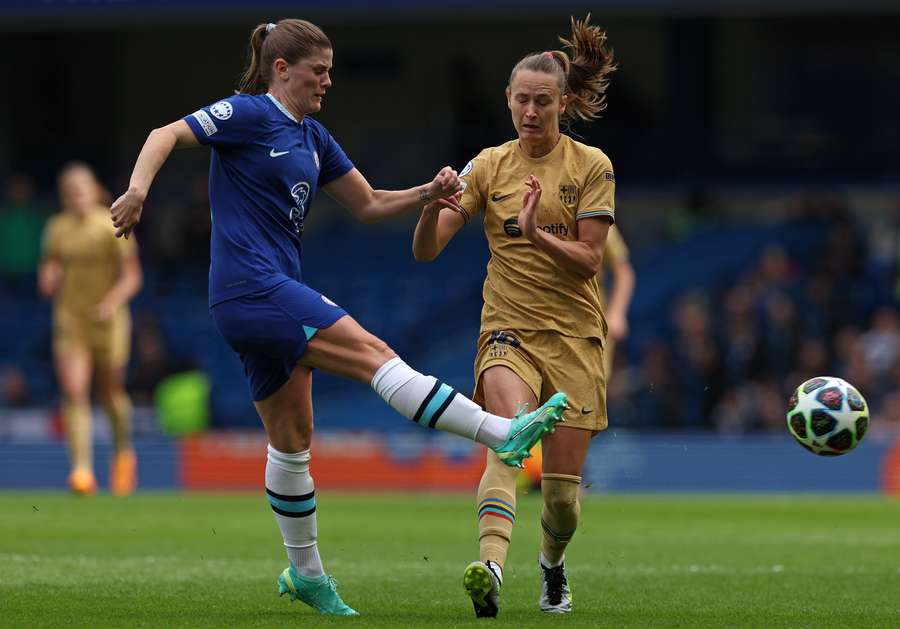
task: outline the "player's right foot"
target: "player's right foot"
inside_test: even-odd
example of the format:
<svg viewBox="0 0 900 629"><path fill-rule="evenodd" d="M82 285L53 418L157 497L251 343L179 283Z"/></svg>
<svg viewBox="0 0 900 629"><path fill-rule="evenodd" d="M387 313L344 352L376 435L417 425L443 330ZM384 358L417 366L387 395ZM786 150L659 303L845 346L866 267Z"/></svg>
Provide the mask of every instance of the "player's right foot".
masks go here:
<svg viewBox="0 0 900 629"><path fill-rule="evenodd" d="M463 584L466 591L472 600L476 618L494 618L498 615L499 605L500 580L489 562L476 561L469 564L465 570L463 578Z"/></svg>
<svg viewBox="0 0 900 629"><path fill-rule="evenodd" d="M493 449L501 461L511 467L523 467L523 461L530 456L530 451L545 433L554 431L556 423L563 421L563 414L568 405L565 393L557 392L543 405L531 413L519 412L511 421L511 425L506 441L502 444Z"/></svg>
<svg viewBox="0 0 900 629"><path fill-rule="evenodd" d="M72 470L68 478L68 486L73 493L80 495L92 495L97 492L97 486L96 480L92 471L85 469L77 468Z"/></svg>
<svg viewBox="0 0 900 629"><path fill-rule="evenodd" d="M110 491L115 495L121 497L127 496L134 492L136 484L136 457L133 450L129 449L115 453L113 457L110 470Z"/></svg>
<svg viewBox="0 0 900 629"><path fill-rule="evenodd" d="M279 576L278 581L279 596L288 594L291 600L300 600L322 614L345 616L354 616L359 614L344 603L336 590L336 582L329 574L316 578L305 577L297 573L292 564Z"/></svg>
<svg viewBox="0 0 900 629"><path fill-rule="evenodd" d="M544 612L562 614L572 612L572 597L568 582L564 563L552 568L545 567L539 560L541 575L541 585L540 610Z"/></svg>

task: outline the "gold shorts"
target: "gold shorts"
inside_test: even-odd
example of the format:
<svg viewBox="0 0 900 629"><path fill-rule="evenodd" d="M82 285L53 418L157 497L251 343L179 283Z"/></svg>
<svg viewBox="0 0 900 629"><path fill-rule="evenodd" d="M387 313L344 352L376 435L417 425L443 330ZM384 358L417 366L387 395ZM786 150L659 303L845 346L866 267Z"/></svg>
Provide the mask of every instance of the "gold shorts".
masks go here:
<svg viewBox="0 0 900 629"><path fill-rule="evenodd" d="M93 321L85 317L57 311L54 315L53 345L54 353L58 355L69 351L80 350L89 352L93 365L111 368L119 368L127 365L130 353L131 333L131 317L127 309L123 309L114 315L110 320L101 322Z"/></svg>
<svg viewBox="0 0 900 629"><path fill-rule="evenodd" d="M604 430L608 426L606 403L606 373L602 343L599 339L567 337L556 332L542 331L513 331L483 331L479 337L475 368L476 391L472 399L483 406L484 398L480 377L487 368L500 365L505 366L514 372L531 388L539 402L543 403L556 391L564 391L569 399L569 408L564 415L567 427L597 431Z"/></svg>

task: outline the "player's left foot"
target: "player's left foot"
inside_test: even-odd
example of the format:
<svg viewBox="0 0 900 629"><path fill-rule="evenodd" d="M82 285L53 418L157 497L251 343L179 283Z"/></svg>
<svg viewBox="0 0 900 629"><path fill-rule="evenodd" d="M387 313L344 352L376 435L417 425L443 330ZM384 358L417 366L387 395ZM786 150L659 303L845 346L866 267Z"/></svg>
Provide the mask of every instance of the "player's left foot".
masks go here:
<svg viewBox="0 0 900 629"><path fill-rule="evenodd" d="M493 618L498 615L499 605L500 580L496 572L492 570L490 562L475 561L469 564L465 570L463 578L463 584L466 591L472 600L476 618Z"/></svg>
<svg viewBox="0 0 900 629"><path fill-rule="evenodd" d="M95 494L97 490L97 484L93 472L88 469L77 468L72 470L68 478L68 486L73 493L86 496Z"/></svg>
<svg viewBox="0 0 900 629"><path fill-rule="evenodd" d="M329 574L316 578L305 577L297 573L292 564L279 576L278 581L279 597L288 594L291 600L300 600L322 614L345 616L354 616L359 614L344 603L336 590L336 582Z"/></svg>
<svg viewBox="0 0 900 629"><path fill-rule="evenodd" d="M110 473L110 490L112 494L122 497L130 495L134 490L136 486L136 457L133 450L129 449L115 453L111 462Z"/></svg>
<svg viewBox="0 0 900 629"><path fill-rule="evenodd" d="M568 406L567 397L563 392L557 392L551 396L549 400L536 410L530 413L519 412L511 421L511 425L506 441L493 449L501 461L511 467L523 467L523 461L529 457L532 449L545 433L554 431L557 423L563 421L563 414Z"/></svg>
<svg viewBox="0 0 900 629"><path fill-rule="evenodd" d="M543 612L563 614L572 612L572 595L569 587L564 563L552 568L545 567L539 560L541 575L541 589L540 608Z"/></svg>

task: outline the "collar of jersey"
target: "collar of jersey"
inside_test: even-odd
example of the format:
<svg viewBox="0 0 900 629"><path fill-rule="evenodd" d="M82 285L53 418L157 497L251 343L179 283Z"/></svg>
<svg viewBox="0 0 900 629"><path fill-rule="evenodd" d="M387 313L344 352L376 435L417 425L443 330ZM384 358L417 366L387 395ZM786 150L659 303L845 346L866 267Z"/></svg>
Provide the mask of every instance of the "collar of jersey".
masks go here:
<svg viewBox="0 0 900 629"><path fill-rule="evenodd" d="M522 148L519 144L518 140L514 140L516 146L516 150L520 156L531 162L542 162L548 160L558 152L562 150L563 144L570 138L561 132L560 138L556 145L546 154L540 157L530 157Z"/></svg>
<svg viewBox="0 0 900 629"><path fill-rule="evenodd" d="M270 93L266 93L266 95L277 108L288 118L295 123L299 124L303 124L303 122L296 119L294 115L290 113L284 105L279 101Z"/></svg>

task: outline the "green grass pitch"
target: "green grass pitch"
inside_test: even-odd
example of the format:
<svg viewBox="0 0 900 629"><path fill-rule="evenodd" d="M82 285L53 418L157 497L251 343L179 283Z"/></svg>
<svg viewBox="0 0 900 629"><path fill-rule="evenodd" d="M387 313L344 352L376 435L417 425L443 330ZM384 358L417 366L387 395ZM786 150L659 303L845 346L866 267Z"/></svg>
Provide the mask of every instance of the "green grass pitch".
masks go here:
<svg viewBox="0 0 900 629"><path fill-rule="evenodd" d="M29 627L86 626L221 627L308 626L414 627L495 626L526 627L895 627L900 626L900 502L869 496L598 496L584 499L581 524L567 558L576 611L567 617L546 617L537 610L538 585L536 565L540 502L534 495L522 498L502 598L501 617L496 621L476 621L461 586L462 570L477 554L473 500L466 496L351 495L325 492L319 499L319 538L326 569L338 579L341 595L363 615L356 619L318 617L304 605L276 597L275 579L286 564L280 537L263 494L143 494L123 501L104 496L86 500L55 493L4 493L0 495L0 626Z"/></svg>

